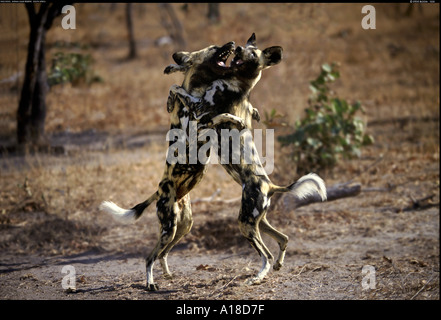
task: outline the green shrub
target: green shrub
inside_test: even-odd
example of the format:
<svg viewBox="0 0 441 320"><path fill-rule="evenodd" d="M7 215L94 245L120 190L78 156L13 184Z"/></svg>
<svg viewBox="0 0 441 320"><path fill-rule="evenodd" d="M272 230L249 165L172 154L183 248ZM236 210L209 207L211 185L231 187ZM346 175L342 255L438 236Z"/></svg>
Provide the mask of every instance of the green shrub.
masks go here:
<svg viewBox="0 0 441 320"><path fill-rule="evenodd" d="M336 63L322 65L320 75L314 80L310 82L310 89L312 93L308 101L308 106L305 110L306 115L303 119L296 121L293 133L278 138L283 147L292 146L292 156L297 166L298 173L302 173L332 168L341 158L348 159L361 156L361 147L373 143L373 137L365 133L366 126L362 120L355 115L359 112L364 112L360 102L349 103L345 100L338 97L330 90L329 85L341 76ZM270 116L275 116L276 112L271 112Z"/></svg>
<svg viewBox="0 0 441 320"><path fill-rule="evenodd" d="M102 82L101 78L93 73L92 68L93 60L90 54L72 53L56 52L52 61L51 69L48 75L48 84L51 86L58 84L69 82L76 85L82 82L88 84L88 85L94 82Z"/></svg>

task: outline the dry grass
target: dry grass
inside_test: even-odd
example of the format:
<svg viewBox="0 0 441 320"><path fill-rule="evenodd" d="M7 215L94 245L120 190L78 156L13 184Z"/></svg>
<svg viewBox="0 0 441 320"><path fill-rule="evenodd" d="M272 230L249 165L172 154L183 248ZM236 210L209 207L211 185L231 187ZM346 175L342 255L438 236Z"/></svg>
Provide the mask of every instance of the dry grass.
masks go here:
<svg viewBox="0 0 441 320"><path fill-rule="evenodd" d="M189 13L183 12L177 3L174 7L183 23L188 47L181 49L196 50L212 43L221 44L233 40L242 45L252 32L256 32L259 46L280 45L284 46L284 63L267 71L253 93L252 100L261 111L276 108L291 123L301 115L309 94L308 81L315 77L322 63L336 61L341 63L342 79L337 89L342 97L361 100L367 108L367 118L372 119L407 116L416 112L422 116L439 116L439 42L438 4L424 6L424 15L417 13L411 18L395 14L395 5L377 4L377 30L363 30L360 26L362 5L352 4L221 4L222 19L220 24L212 25L200 16L205 15L206 5L191 3ZM180 76L164 76L162 72L176 48L169 46L158 48L153 45L154 40L166 34L159 20L158 6L154 4L135 4L135 34L139 47L139 59L126 63L127 48L123 4L116 5L114 11L108 4L77 4L77 30L62 30L58 18L48 36L48 45L58 41L75 42L91 46L88 51L96 59L95 70L104 80L105 84L95 84L90 87L72 88L68 85L53 88L48 98L47 132L69 130L76 131L90 129L121 130L168 125L168 115L164 111L164 104L170 85L180 81ZM5 61L0 70L2 77L10 76L18 61L19 71L23 70L26 46L27 23L24 9L20 6L18 12L18 33L19 45L13 54L1 54ZM17 91L2 96L2 134L9 134L14 131L14 112L17 102ZM6 42L14 40L15 30L7 29L3 37ZM48 60L59 49L52 47L48 52Z"/></svg>
<svg viewBox="0 0 441 320"><path fill-rule="evenodd" d="M363 30L360 26L360 5L323 4L221 4L222 19L220 24L212 25L200 16L205 14L206 5L191 3L189 12L184 13L176 3L174 7L183 23L189 50L195 50L212 43L220 44L234 39L240 45L255 31L260 46L280 45L284 46L284 62L266 72L250 98L262 113L273 108L286 115L285 120L292 123L301 116L309 94L308 81L314 78L323 62L337 61L341 63L341 79L335 88L341 97L361 100L367 111L366 120L380 120L407 116L439 118L439 23L436 9L439 5L424 6L424 14L416 13L411 19L395 13L396 5L377 5L377 30ZM94 130L117 132L141 132L167 129L169 121L164 105L169 86L180 81L181 75L165 76L161 71L171 61L170 54L176 50L173 46L155 47L153 41L166 34L159 20L158 6L154 4L135 4L135 27L140 57L129 62L124 59L128 51L122 4L113 6L104 4L77 4L77 30L63 30L57 20L48 35L48 60L58 49L52 45L58 41L78 43L90 46L85 52L92 54L95 60L94 70L105 82L86 86L63 85L54 87L48 95L48 112L46 129L48 133ZM84 213L96 207L100 199L122 200L121 205L130 205L139 200L141 190L153 191L162 174L162 144L154 144L139 152L139 157L127 151L109 166L106 153L77 155L72 158L50 158L35 156L17 168L17 159L5 160L2 169L2 213L16 211L27 196L20 184L29 183L38 208L61 216ZM396 173L406 172L407 160L412 159L420 179L426 166L439 158L439 122L430 122L425 125L410 122L404 127L395 127L403 133L391 136L390 127L376 126L369 128L378 143L364 151L365 161L354 161L346 163L332 172L323 172L330 183L361 172L372 161L382 155L387 159L376 169L378 173L360 177L366 185L375 185L387 176L396 177ZM1 77L9 76L17 65L23 70L28 28L24 9L2 5L2 17L18 17L18 22L3 23L2 40L6 43L19 39L16 54L2 53L3 62L0 66ZM1 121L0 135L10 140L15 131L15 111L18 93L15 83L3 83L0 107ZM219 187L223 190L221 196L228 199L237 197L240 188L228 181L221 169L209 170L206 188L198 188L198 196L209 196ZM282 150L277 147L274 180L285 184L295 178L283 173L292 166ZM275 134L283 134L287 130L277 129ZM152 157L143 155L147 150Z"/></svg>

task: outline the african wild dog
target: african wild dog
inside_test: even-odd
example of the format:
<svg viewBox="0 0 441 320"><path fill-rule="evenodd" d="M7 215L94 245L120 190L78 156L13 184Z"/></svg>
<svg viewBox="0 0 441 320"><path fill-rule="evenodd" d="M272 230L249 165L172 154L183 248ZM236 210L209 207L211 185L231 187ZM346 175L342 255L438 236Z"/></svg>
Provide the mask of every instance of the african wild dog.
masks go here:
<svg viewBox="0 0 441 320"><path fill-rule="evenodd" d="M258 284L268 272L273 257L261 239L260 231L268 234L278 242L280 250L278 258L273 267L277 271L282 266L288 241L288 237L277 230L269 224L266 218L266 213L270 204L270 198L276 192L289 192L300 198L316 195L320 196L323 202L326 198L326 190L323 180L315 174L309 174L300 178L297 182L285 187L274 185L270 180L262 166L253 141L241 136L240 149L245 151L244 144L248 143L253 144L247 149L252 151L253 159L250 164L242 158L239 164L234 164L231 157L234 152L229 152L230 159L223 166L233 179L243 187L241 208L239 215L239 224L240 230L258 252L263 261L262 269L257 276L247 280L247 284ZM237 47L231 65L234 70L234 76L214 81L201 98L191 96L183 87L172 86L170 96L172 96L171 101L178 99L191 110L195 111L198 118L204 123L216 117L219 113L228 114L240 114L237 110L253 110L249 101L250 92L261 77L262 70L279 63L282 58L282 48L277 46L268 48L262 51L257 48L255 35L253 34L248 41L245 47ZM238 127L238 123L232 122L224 122L215 125L219 138L223 129L234 129Z"/></svg>
<svg viewBox="0 0 441 320"><path fill-rule="evenodd" d="M166 162L164 172L157 191L152 194L148 199L128 210L121 208L112 202L105 201L100 205L100 209L109 212L116 218L123 221L132 221L139 218L143 212L152 202L157 201L157 214L160 224L160 237L155 247L146 259L147 284L146 289L152 291L159 289L153 279L153 266L156 259L160 261L164 276L172 277L167 264L167 255L176 243L182 239L190 230L193 224L189 192L202 180L207 168L203 163L190 164L187 159L186 164ZM195 97L204 94L210 84L215 80L230 76L232 71L225 63L234 50L234 42L230 42L221 47L213 45L195 52L177 52L172 57L179 65L170 65L163 71L167 74L178 70L186 73L182 86ZM169 100L168 107L171 113L171 129L185 129L189 119L189 111L180 101L176 101L173 107ZM239 113L246 116L247 110ZM172 145L176 141L172 140L168 145Z"/></svg>

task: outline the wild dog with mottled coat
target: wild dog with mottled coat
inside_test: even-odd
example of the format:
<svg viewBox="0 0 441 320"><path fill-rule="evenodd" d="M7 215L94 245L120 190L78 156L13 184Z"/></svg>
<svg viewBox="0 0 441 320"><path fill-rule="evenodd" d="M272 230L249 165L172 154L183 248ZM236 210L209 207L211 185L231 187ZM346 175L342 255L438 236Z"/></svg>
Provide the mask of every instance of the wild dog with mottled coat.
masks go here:
<svg viewBox="0 0 441 320"><path fill-rule="evenodd" d="M283 263L288 241L288 237L270 225L266 218L266 213L270 204L270 197L277 192L289 192L300 198L305 198L311 196L318 196L323 202L326 198L326 189L323 181L320 177L313 173L303 176L296 182L286 187L281 187L272 183L264 170L255 146L253 140L241 136L240 145L240 150L252 150L253 161L247 162L242 156L239 164L232 161L233 152L229 152L229 161L221 163L226 170L242 187L242 202L239 215L239 227L241 232L258 252L263 262L260 272L254 277L247 280L247 284L258 284L269 271L273 256L261 239L260 230L272 237L278 242L280 251L273 268L278 271ZM252 113L254 109L249 101L249 94L259 80L263 70L279 63L282 59L282 48L278 46L270 47L260 51L257 47L254 33L247 42L245 47L236 47L235 56L231 63L232 69L234 66L234 76L214 81L201 98L194 97L186 91L183 87L173 86L170 93L171 100L179 99L190 110L197 113L195 117L210 120L221 114L239 114L238 110L247 110ZM239 123L231 122L224 122L214 125L220 138L222 130L228 130L237 129ZM225 146L219 145L219 155L223 152L220 148ZM235 148L230 143L229 148Z"/></svg>
<svg viewBox="0 0 441 320"><path fill-rule="evenodd" d="M167 260L168 254L175 244L179 242L191 229L193 222L189 192L201 181L207 169L206 164L200 163L190 164L187 157L187 162L183 164L166 162L164 172L157 190L146 200L130 209L124 209L112 202L108 201L101 202L100 209L110 213L119 220L128 222L138 219L150 204L156 201L157 213L160 224L160 234L158 242L146 259L147 284L146 289L152 291L158 290L158 286L154 283L153 274L153 267L155 260L159 259L165 277L172 277L168 267ZM177 52L172 57L179 65L170 65L163 71L167 74L178 70L185 72L185 76L182 87L196 97L205 93L208 87L213 81L231 75L231 69L224 64L235 49L235 42L230 42L220 47L213 45L195 52ZM189 109L179 101L175 101L172 107L169 100L168 107L171 112L171 122L170 131L174 129L185 129L189 119ZM170 139L169 146L177 141ZM247 111L240 111L241 115L247 114ZM198 146L202 146L202 141Z"/></svg>

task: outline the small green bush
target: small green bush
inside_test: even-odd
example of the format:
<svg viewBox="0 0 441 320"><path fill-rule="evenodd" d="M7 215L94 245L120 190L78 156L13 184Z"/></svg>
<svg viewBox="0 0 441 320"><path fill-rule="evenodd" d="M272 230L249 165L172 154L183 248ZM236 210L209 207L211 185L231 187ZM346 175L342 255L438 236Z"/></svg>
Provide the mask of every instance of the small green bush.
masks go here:
<svg viewBox="0 0 441 320"><path fill-rule="evenodd" d="M93 73L92 68L93 60L90 54L72 53L56 52L52 61L51 69L48 75L48 84L51 86L63 83L70 82L75 85L83 82L89 85L94 82L102 82L101 78Z"/></svg>
<svg viewBox="0 0 441 320"><path fill-rule="evenodd" d="M341 76L336 63L322 65L320 75L314 80L310 82L310 89L312 93L308 101L308 106L305 110L306 115L303 119L296 121L293 133L277 138L283 147L292 146L292 156L297 166L298 173L302 173L332 168L341 158L348 159L361 156L361 147L373 143L373 137L365 133L366 126L362 120L356 116L357 112L364 112L360 102L349 103L345 100L338 97L330 90L329 85ZM277 114L272 112L273 117Z"/></svg>

